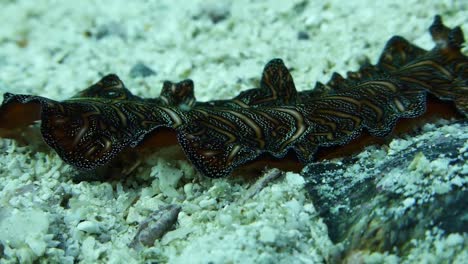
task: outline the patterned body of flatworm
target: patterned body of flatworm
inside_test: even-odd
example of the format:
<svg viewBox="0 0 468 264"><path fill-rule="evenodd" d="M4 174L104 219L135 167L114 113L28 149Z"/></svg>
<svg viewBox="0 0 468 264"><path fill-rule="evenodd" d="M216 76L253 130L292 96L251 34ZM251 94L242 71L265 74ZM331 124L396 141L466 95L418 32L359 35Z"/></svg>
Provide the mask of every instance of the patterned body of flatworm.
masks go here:
<svg viewBox="0 0 468 264"><path fill-rule="evenodd" d="M397 36L390 39L376 65L364 65L356 72L348 72L347 79L335 73L327 84L318 83L313 90L297 92L292 78L288 70L280 59L273 59L265 67L259 88L250 89L229 100L197 102L194 96L193 81L187 80L177 83L165 82L160 97L153 99L144 99L130 93L116 75L107 75L97 83L67 100L60 102L38 96L6 94L0 110L0 135L7 136L17 129L40 119L42 135L46 143L54 149L63 160L81 170L93 170L105 165L118 157L123 150L140 146L148 136L157 136L160 129L166 128L173 132L187 157L200 172L209 177L221 177L229 175L234 169L265 154L278 158L284 157L287 152L295 153L300 162L305 163L314 160L317 149L322 147L343 146L364 133L377 137L382 137L390 134L399 120L418 117L427 112L428 96L455 106L458 112L465 117L468 113L468 58L461 51L461 46L464 41L460 27L450 29L445 26L438 15L429 30L436 44L432 50L426 51Z"/></svg>

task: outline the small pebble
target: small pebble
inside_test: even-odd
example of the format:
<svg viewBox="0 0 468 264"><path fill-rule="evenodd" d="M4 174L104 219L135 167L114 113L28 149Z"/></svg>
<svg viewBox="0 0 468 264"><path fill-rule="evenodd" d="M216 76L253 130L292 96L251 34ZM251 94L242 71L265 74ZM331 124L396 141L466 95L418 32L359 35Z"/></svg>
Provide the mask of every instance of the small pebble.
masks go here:
<svg viewBox="0 0 468 264"><path fill-rule="evenodd" d="M200 18L198 17L206 16L215 24L220 22L226 19L230 16L230 4L222 2L223 1L206 1L206 2L202 4L200 12L201 13L194 17L196 18Z"/></svg>
<svg viewBox="0 0 468 264"><path fill-rule="evenodd" d="M81 231L88 233L99 233L100 229L98 224L94 222L90 221L83 221L78 224L76 228Z"/></svg>
<svg viewBox="0 0 468 264"><path fill-rule="evenodd" d="M205 200L201 200L199 203L199 205L201 208L205 208L210 206L216 204L216 200L214 199L203 199Z"/></svg>
<svg viewBox="0 0 468 264"><path fill-rule="evenodd" d="M120 24L116 22L113 22L99 26L95 35L96 39L101 39L111 35L114 35L124 39L126 38L126 31L121 24Z"/></svg>
<svg viewBox="0 0 468 264"><path fill-rule="evenodd" d="M259 232L259 240L265 243L271 243L275 242L276 238L278 234L278 231L268 226L264 226Z"/></svg>

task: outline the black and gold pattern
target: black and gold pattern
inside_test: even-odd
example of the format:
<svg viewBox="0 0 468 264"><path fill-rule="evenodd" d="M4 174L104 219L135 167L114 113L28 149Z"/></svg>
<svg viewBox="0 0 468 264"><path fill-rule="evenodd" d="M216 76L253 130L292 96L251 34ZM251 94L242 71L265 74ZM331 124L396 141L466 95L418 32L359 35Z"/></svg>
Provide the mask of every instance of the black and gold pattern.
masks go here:
<svg viewBox="0 0 468 264"><path fill-rule="evenodd" d="M382 137L391 133L399 119L419 117L426 112L428 94L444 102L452 102L462 115L468 115L468 58L459 51L464 40L460 27L449 29L443 25L438 15L429 29L436 45L432 50L426 51L411 44L402 37L394 37L389 40L377 64L363 66L358 72L348 72L347 79L335 73L327 84L318 83L312 91L297 92L291 74L280 59L274 59L265 66L259 87L245 91L233 99L207 102L196 102L194 94L194 85L190 79L177 83L165 82L160 97L155 99L145 99L131 94L116 75L107 75L97 83L67 100L60 102L37 96L6 94L0 110L0 133L26 125L40 118L42 135L46 143L56 150L62 159L81 170L93 170L110 162L125 149L139 146L145 137L161 128L172 129L187 157L200 172L210 177L221 177L229 175L234 169L266 153L280 159L292 150L303 164L312 161L318 148L344 145L367 131L371 136Z"/></svg>

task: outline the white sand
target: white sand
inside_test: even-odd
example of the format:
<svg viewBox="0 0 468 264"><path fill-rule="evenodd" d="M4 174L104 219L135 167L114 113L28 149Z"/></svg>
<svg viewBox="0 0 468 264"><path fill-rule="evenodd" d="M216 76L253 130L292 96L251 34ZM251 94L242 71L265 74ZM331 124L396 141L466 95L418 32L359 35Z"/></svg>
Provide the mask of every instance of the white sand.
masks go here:
<svg viewBox="0 0 468 264"><path fill-rule="evenodd" d="M249 1L183 1L178 5L169 0L161 1L73 1L39 0L8 1L0 1L0 92L31 93L57 99L65 99L96 81L105 73L117 73L133 93L149 97L158 97L163 80L194 79L197 99L202 100L229 98L255 85L266 62L275 57L283 58L287 66L294 69L292 73L298 90L311 89L316 81L326 82L334 71L342 73L357 69L359 62L368 56L374 63L389 37L398 34L425 48L433 47L427 29L435 14L441 14L448 26L460 25L468 33L468 5L463 1L431 1L427 0L387 1L311 1L302 9L304 1L291 0ZM71 183L68 166L52 151L38 150L37 146L19 146L13 141L0 139L0 240L4 246L2 263L30 263L35 260L65 263L81 262L138 263L150 260L175 263L274 263L321 263L334 250L326 229L303 188L304 181L300 175L289 173L246 202L239 202L251 183L235 179L213 180L198 176L189 164L172 163L162 155L150 159L133 179L122 183L94 182ZM128 247L141 221L160 206L171 203L181 204L178 226L151 247L138 252ZM145 78L130 78L129 71L138 62L143 62L158 74ZM226 19L213 25L210 17L224 15ZM298 31L308 32L309 40L298 40ZM459 243L460 237L450 237L447 243ZM182 178L178 181L169 181L178 174ZM107 31L109 35L96 39Z"/></svg>

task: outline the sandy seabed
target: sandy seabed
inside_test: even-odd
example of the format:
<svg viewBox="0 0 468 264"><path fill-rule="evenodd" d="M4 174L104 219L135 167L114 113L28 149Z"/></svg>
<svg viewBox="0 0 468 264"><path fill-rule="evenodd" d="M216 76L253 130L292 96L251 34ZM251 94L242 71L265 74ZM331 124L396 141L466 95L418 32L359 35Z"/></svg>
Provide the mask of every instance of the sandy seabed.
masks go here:
<svg viewBox="0 0 468 264"><path fill-rule="evenodd" d="M59 100L67 98L95 82L106 73L116 73L134 94L147 97L158 96L164 80L176 81L187 78L194 79L196 98L201 101L229 98L257 84L264 65L272 58L281 57L291 70L298 90L311 89L316 81L327 82L333 72L344 73L349 70L356 70L366 57L375 63L387 40L394 35L399 35L428 50L433 45L427 30L435 14L440 14L448 26L460 25L468 33L468 5L462 1L409 0L405 1L283 1L279 0L261 1L246 0L236 1L111 1L3 0L0 5L0 92L36 94ZM52 151L35 144L25 146L9 139L0 139L0 263L31 263L35 261L54 263L150 263L323 263L340 248L329 239L327 229L304 188L305 180L300 174L290 173L270 184L252 199L243 199L252 183L242 179L209 179L198 174L189 163L167 160L163 153L153 155L141 166L134 178L119 182L72 182L70 168ZM462 245L465 249L450 257L467 260L466 233L444 240L428 231L428 238L414 243L416 248L409 257L370 252L361 261L372 263L418 260L436 263L444 257L444 248ZM182 208L176 227L151 246L135 250L129 247L140 223L160 207L169 204L179 204ZM134 68L137 64L145 64L154 73L145 77Z"/></svg>

